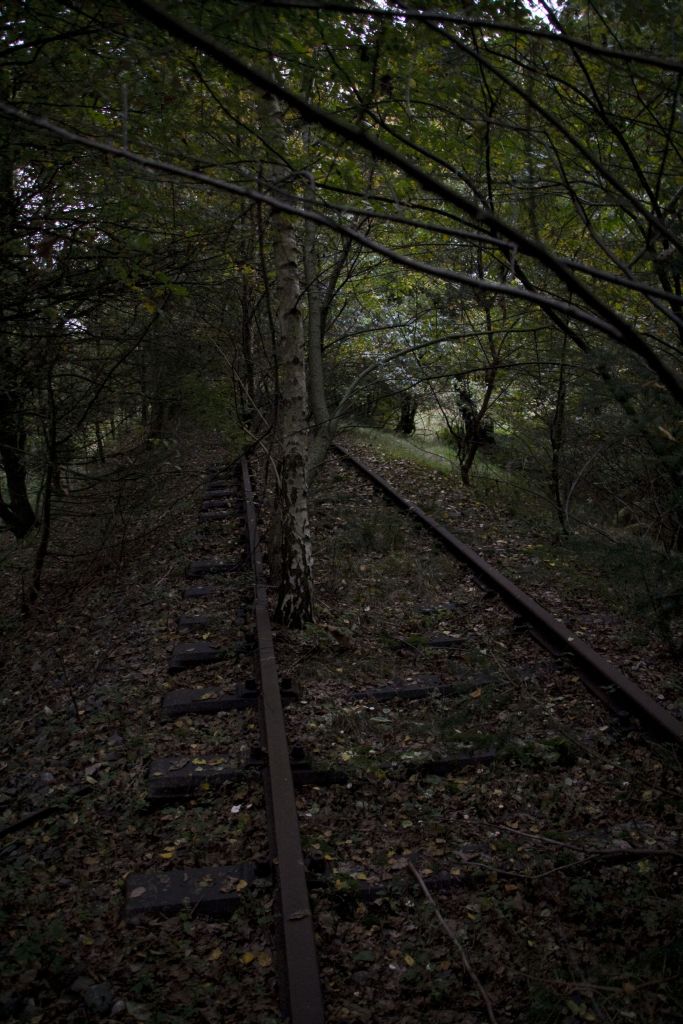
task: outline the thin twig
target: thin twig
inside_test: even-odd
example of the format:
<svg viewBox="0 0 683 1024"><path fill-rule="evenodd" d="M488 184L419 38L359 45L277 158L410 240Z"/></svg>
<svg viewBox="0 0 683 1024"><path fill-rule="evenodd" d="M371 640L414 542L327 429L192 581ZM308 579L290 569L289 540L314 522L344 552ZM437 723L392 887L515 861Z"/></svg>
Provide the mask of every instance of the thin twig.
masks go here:
<svg viewBox="0 0 683 1024"><path fill-rule="evenodd" d="M661 857L672 857L676 859L683 859L683 851L671 848L617 848L609 847L604 849L579 851L586 854L582 858L563 865L559 865L537 874L531 874L503 869L492 863L476 860L468 860L461 858L456 858L454 862L467 867L479 868L497 874L529 881L537 881L552 875L579 868L586 864L602 861L606 864L622 864L637 860L646 860ZM578 851L576 847L566 847L570 849Z"/></svg>
<svg viewBox="0 0 683 1024"><path fill-rule="evenodd" d="M427 886L420 872L413 863L409 862L408 867L418 883L428 901L432 904L438 921L459 952L463 965L470 978L478 990L486 1007L488 1017L491 1024L497 1024L495 1014L489 997L471 964L465 950L453 931L442 915Z"/></svg>
<svg viewBox="0 0 683 1024"><path fill-rule="evenodd" d="M36 822L65 813L70 810L71 800L93 792L91 785L79 786L66 796L66 803L47 806L32 812L24 817L0 829L0 839L7 836L23 830ZM1 857L7 848L3 848L0 852Z"/></svg>
<svg viewBox="0 0 683 1024"><path fill-rule="evenodd" d="M496 824L495 828L533 841L546 843L558 846L578 852L583 853L584 849L573 844L558 840L539 834L529 833L500 824Z"/></svg>

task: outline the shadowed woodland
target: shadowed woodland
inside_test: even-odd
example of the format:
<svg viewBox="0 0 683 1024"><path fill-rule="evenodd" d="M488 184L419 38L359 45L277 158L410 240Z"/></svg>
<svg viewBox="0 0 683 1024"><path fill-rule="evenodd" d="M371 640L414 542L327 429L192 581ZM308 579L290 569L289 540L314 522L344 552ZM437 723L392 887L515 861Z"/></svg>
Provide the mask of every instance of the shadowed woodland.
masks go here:
<svg viewBox="0 0 683 1024"><path fill-rule="evenodd" d="M162 444L180 418L198 415L234 431L266 454L271 471L281 619L295 625L313 616L307 493L334 434L347 423L388 427L410 437L417 413L441 442L461 483L496 488L511 506L532 507L559 540L586 532L617 546L636 539L666 564L666 578L646 581L663 630L680 608L682 335L680 15L676 4L486 3L432 10L324 3L155 4L131 1L125 4L8 4L4 20L0 96L3 312L1 345L0 448L3 475L0 514L6 532L34 552L22 600L29 605L38 593L49 540L53 498L85 486L120 440Z"/></svg>
<svg viewBox="0 0 683 1024"><path fill-rule="evenodd" d="M4 595L0 836L8 952L0 968L0 1021L274 1024L279 1020L275 909L266 885L239 882L240 908L230 923L201 920L192 908L137 930L121 920L122 884L142 871L190 870L272 857L263 791L244 775L215 805L201 786L185 806L151 810L145 779L154 756L211 769L216 752L259 751L254 691L244 701L252 596L235 480L197 509L200 488L226 475L246 451L254 473L281 677L306 699L287 707L287 742L348 784L296 793L304 851L333 882L311 901L329 1024L573 1024L577 1021L671 1023L681 1020L680 767L672 751L649 745L626 714L616 721L580 688L578 673L539 651L517 620L335 455L336 438L540 601L579 639L591 640L679 721L683 710L678 664L683 643L683 11L676 0L477 0L431 7L379 0L81 0L7 0L0 29L0 574ZM243 714L161 721L169 662L187 605L188 552L227 565L218 614L202 590L190 617L211 657L201 669L207 701L234 684ZM424 879L447 873L437 920ZM394 684L425 690L422 703L380 695ZM358 894L389 879L389 889L374 903Z"/></svg>

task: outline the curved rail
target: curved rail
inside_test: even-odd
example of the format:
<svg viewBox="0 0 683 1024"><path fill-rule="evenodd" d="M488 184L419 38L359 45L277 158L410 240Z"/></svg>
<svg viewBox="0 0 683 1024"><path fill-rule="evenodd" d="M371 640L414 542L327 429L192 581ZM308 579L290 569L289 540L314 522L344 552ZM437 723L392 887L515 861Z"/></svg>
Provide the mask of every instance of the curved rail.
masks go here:
<svg viewBox="0 0 683 1024"><path fill-rule="evenodd" d="M683 745L683 724L647 694L632 680L581 640L572 635L568 628L480 556L468 545L462 542L414 503L404 497L385 479L338 443L332 447L350 464L367 477L397 505L439 539L446 549L471 568L479 582L497 593L508 607L523 618L537 640L572 664L591 693L615 712L633 714L656 739Z"/></svg>
<svg viewBox="0 0 683 1024"><path fill-rule="evenodd" d="M254 606L258 667L260 679L260 708L261 730L266 752L265 775L272 860L277 873L283 958L281 976L290 1024L324 1024L324 1011L313 925L298 820L292 771L274 650L262 556L259 541L254 496L247 461L243 456L241 466L248 542L254 574Z"/></svg>

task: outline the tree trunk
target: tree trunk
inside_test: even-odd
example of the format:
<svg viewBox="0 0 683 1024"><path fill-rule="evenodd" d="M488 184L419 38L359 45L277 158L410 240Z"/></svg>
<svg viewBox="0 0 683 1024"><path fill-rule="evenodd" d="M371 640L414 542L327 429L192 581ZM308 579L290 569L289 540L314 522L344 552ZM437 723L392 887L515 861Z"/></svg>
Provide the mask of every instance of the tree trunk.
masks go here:
<svg viewBox="0 0 683 1024"><path fill-rule="evenodd" d="M17 350L17 338L12 336L7 327L0 337L0 459L6 482L9 500L5 502L0 494L0 517L17 539L25 536L35 524L35 514L27 492L25 458L26 435L24 402L25 394L21 354ZM16 300L21 284L17 270L18 217L14 178L15 172L11 125L4 120L0 126L0 273L3 283L3 297L0 302ZM0 75L0 99L9 98L9 74L3 71ZM0 308L0 326L11 322L4 308Z"/></svg>
<svg viewBox="0 0 683 1024"><path fill-rule="evenodd" d="M41 583L45 559L48 551L51 529L52 495L54 487L54 473L58 471L57 418L52 377L52 370L50 369L48 379L48 412L49 418L46 441L47 461L47 468L44 492L42 514L42 523L39 543L36 551L31 582L28 595L28 603L33 604L37 598Z"/></svg>
<svg viewBox="0 0 683 1024"><path fill-rule="evenodd" d="M0 517L17 538L23 538L35 525L36 517L28 495L25 456L26 433L23 423L23 415L15 396L6 391L0 391L0 455L7 484L9 499L7 503L0 497Z"/></svg>
<svg viewBox="0 0 683 1024"><path fill-rule="evenodd" d="M105 457L105 449L99 420L95 420L95 432L97 451L97 458L99 463L104 464L106 460Z"/></svg>
<svg viewBox="0 0 683 1024"><path fill-rule="evenodd" d="M415 432L415 419L418 407L418 403L417 399L411 391L406 391L402 393L400 401L400 410L398 423L396 428L396 432L409 436Z"/></svg>
<svg viewBox="0 0 683 1024"><path fill-rule="evenodd" d="M329 415L324 386L324 376L322 355L323 335L323 315L316 245L316 229L312 222L306 221L304 227L304 242L303 259L308 307L307 331L308 335L308 382L310 401L316 432L329 426ZM310 178L306 185L305 198L307 207L312 208L315 200L315 187Z"/></svg>
<svg viewBox="0 0 683 1024"><path fill-rule="evenodd" d="M306 220L304 230L304 264L305 284L308 302L307 338L308 342L308 388L315 433L309 447L307 478L310 484L323 464L339 423L339 409L331 415L326 397L323 357L323 348L327 315L334 296L335 284L346 260L347 246L342 251L342 255L331 270L325 296L323 297L320 278L320 267L316 244L316 229L312 222ZM306 206L314 208L315 188L314 180L309 176L305 192Z"/></svg>
<svg viewBox="0 0 683 1024"><path fill-rule="evenodd" d="M244 272L241 276L240 310L241 316L240 350L241 360L237 391L239 398L240 414L242 422L249 422L253 417L256 398L253 350L254 346L254 314L253 289L249 275Z"/></svg>
<svg viewBox="0 0 683 1024"><path fill-rule="evenodd" d="M562 483L562 455L564 443L565 412L567 387L566 382L566 357L567 337L563 336L557 392L554 412L550 427L551 465L551 481L552 495L562 533L568 537L569 531L566 503L564 499Z"/></svg>
<svg viewBox="0 0 683 1024"><path fill-rule="evenodd" d="M298 628L313 619L312 549L309 520L306 470L308 453L308 412L306 362L306 345L302 312L298 245L292 218L280 213L271 216L277 287L279 336L278 355L279 378L278 413L279 473L280 477L279 504L281 535L279 590L276 614L277 620L290 627ZM277 152L283 152L285 144L282 116L277 102L273 96L266 96L262 103L264 127Z"/></svg>

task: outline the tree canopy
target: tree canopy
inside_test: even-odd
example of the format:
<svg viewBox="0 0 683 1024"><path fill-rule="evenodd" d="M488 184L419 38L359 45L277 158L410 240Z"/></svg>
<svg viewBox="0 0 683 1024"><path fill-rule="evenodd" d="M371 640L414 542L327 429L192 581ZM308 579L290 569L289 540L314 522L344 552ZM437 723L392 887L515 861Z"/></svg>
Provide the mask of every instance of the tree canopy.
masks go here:
<svg viewBox="0 0 683 1024"><path fill-rule="evenodd" d="M1 212L3 278L0 405L1 517L18 538L31 532L59 478L59 466L97 447L105 421L136 419L158 437L182 404L227 374L242 427L273 463L282 529L281 615L294 625L312 615L306 489L341 421L386 409L398 416L402 395L438 408L457 436L462 477L466 483L491 418L509 425L533 419L548 432L548 473L563 530L572 483L614 431L647 455L664 490L669 542L678 544L681 480L683 301L681 41L683 14L674 0L611 3L502 0L436 7L372 2L88 2L75 5L16 1L7 5L0 49Z"/></svg>

